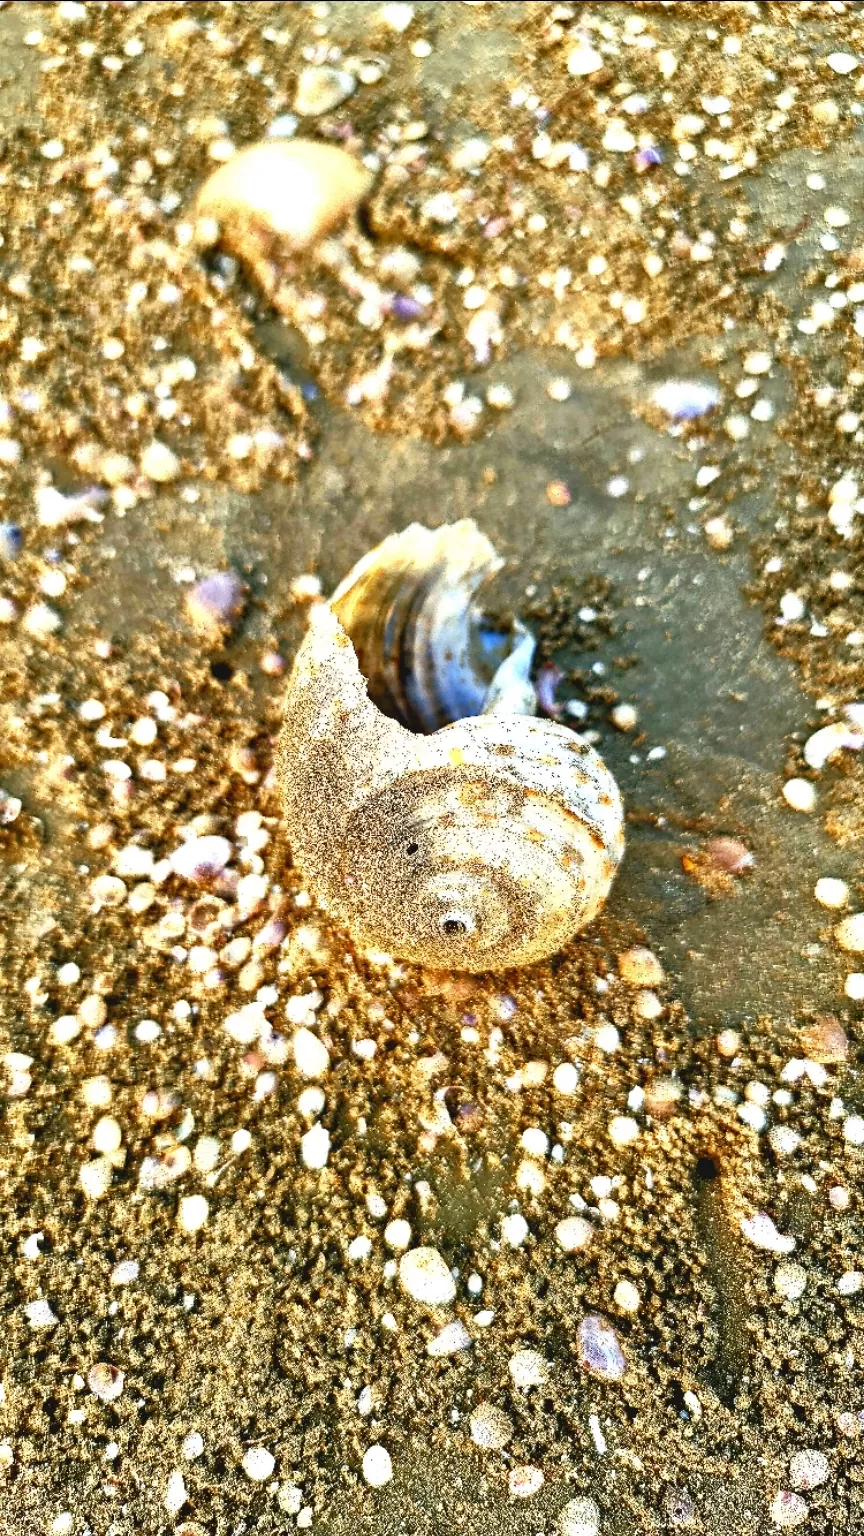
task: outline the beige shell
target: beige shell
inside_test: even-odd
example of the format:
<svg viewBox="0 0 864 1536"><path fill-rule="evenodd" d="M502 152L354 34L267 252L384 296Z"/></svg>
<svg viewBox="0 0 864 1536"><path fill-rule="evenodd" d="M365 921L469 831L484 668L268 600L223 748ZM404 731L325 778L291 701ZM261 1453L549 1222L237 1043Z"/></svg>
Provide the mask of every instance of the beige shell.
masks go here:
<svg viewBox="0 0 864 1536"><path fill-rule="evenodd" d="M319 900L347 927L359 945L434 968L479 971L523 965L554 954L595 915L606 898L623 851L623 811L616 783L596 752L565 727L527 715L486 713L455 721L425 735L410 730L373 703L354 645L336 610L351 618L347 597L355 579L374 586L376 552L390 569L401 553L387 540L340 587L331 602L315 605L288 684L278 770L293 857ZM469 522L438 531L426 549L427 562L445 541L483 539ZM433 580L420 609L454 602L458 559L444 590ZM416 591L429 573L416 551L424 542L415 527L406 531L420 565L403 571L404 582ZM368 658L367 631L356 644ZM463 602L477 572L461 588Z"/></svg>
<svg viewBox="0 0 864 1536"><path fill-rule="evenodd" d="M298 139L273 141L250 145L212 172L200 190L193 209L197 242L201 247L219 243L248 266L268 294L276 288L286 257L309 249L353 215L371 189L374 175L358 160L336 144Z"/></svg>

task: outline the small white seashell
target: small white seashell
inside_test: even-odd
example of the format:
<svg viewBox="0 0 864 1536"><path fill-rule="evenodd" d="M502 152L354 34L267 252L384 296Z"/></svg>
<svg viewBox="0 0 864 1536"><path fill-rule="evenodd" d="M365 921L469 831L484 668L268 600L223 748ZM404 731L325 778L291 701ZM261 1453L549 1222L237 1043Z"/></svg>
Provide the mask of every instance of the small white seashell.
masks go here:
<svg viewBox="0 0 864 1536"><path fill-rule="evenodd" d="M427 1353L430 1357L439 1358L463 1351L471 1346L473 1341L464 1323L460 1319L447 1324L427 1345Z"/></svg>
<svg viewBox="0 0 864 1536"><path fill-rule="evenodd" d="M822 769L833 755L841 749L860 750L864 745L864 734L852 729L850 725L840 721L836 721L820 729L810 736L804 745L804 755L808 766L816 770Z"/></svg>
<svg viewBox="0 0 864 1536"><path fill-rule="evenodd" d="M376 1443L369 1447L364 1454L362 1464L363 1475L366 1482L373 1487L382 1487L391 1480L393 1474L392 1461L389 1453L384 1446Z"/></svg>
<svg viewBox="0 0 864 1536"><path fill-rule="evenodd" d="M414 525L363 559L327 603L316 604L289 683L279 756L280 783L293 852L319 898L365 947L438 968L479 971L529 963L554 953L594 916L606 898L623 851L623 813L616 783L594 750L560 724L531 718L534 696L529 674L534 638L516 625L508 635L485 627L473 599L480 585L500 565L494 550L471 522L431 531Z"/></svg>
<svg viewBox="0 0 864 1536"><path fill-rule="evenodd" d="M356 78L350 72L326 66L309 66L302 71L298 79L293 106L293 110L302 117L313 117L322 115L338 107L352 95L356 88Z"/></svg>
<svg viewBox="0 0 864 1536"><path fill-rule="evenodd" d="M212 835L193 839L181 845L171 856L170 863L175 874L198 883L211 879L222 871L231 859L233 851L231 843L223 837Z"/></svg>

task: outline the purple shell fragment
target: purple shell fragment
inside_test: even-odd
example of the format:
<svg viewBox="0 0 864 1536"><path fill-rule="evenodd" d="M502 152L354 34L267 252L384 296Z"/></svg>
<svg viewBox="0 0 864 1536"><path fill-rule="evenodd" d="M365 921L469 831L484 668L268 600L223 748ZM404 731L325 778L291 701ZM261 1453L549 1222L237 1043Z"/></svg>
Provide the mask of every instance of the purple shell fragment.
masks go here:
<svg viewBox="0 0 864 1536"><path fill-rule="evenodd" d="M187 614L195 629L209 638L220 638L232 630L243 613L248 589L238 574L231 568L215 572L199 580L188 592L186 598Z"/></svg>
<svg viewBox="0 0 864 1536"><path fill-rule="evenodd" d="M588 1314L581 1322L578 1335L579 1355L582 1366L593 1375L606 1380L619 1380L625 1375L627 1363L614 1328L605 1318L597 1314Z"/></svg>

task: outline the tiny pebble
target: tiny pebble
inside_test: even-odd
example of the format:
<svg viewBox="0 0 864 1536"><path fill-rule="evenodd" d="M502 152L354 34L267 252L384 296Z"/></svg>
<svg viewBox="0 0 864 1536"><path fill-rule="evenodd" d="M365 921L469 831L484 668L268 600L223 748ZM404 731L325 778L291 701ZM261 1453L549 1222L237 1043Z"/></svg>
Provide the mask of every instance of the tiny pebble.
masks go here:
<svg viewBox="0 0 864 1536"><path fill-rule="evenodd" d="M573 77L586 77L604 68L604 60L602 55L595 49L587 45L580 45L571 51L567 59L567 70Z"/></svg>
<svg viewBox="0 0 864 1536"><path fill-rule="evenodd" d="M635 947L618 955L618 971L623 980L629 984L640 987L654 987L662 983L665 978L664 970L658 958L649 948Z"/></svg>
<svg viewBox="0 0 864 1536"><path fill-rule="evenodd" d="M805 1291L807 1286L807 1272L801 1265L794 1262L780 1264L775 1272L773 1279L774 1290L787 1301L798 1301Z"/></svg>
<svg viewBox="0 0 864 1536"><path fill-rule="evenodd" d="M806 1501L798 1494L781 1489L777 1494L770 1507L770 1516L774 1525L784 1529L797 1527L807 1520L809 1511Z"/></svg>
<svg viewBox="0 0 864 1536"><path fill-rule="evenodd" d="M851 1115L846 1118L843 1125L844 1140L850 1145L857 1147L864 1146L864 1117L857 1115Z"/></svg>
<svg viewBox="0 0 864 1536"><path fill-rule="evenodd" d="M456 1320L446 1325L427 1345L427 1354L433 1358L442 1358L469 1348L472 1344L471 1336L463 1322Z"/></svg>
<svg viewBox="0 0 864 1536"><path fill-rule="evenodd" d="M790 808L803 813L809 813L814 810L816 803L816 790L812 783L802 778L792 778L783 785L783 796Z"/></svg>
<svg viewBox="0 0 864 1536"><path fill-rule="evenodd" d="M576 1066L569 1062L559 1064L554 1070L552 1080L555 1091L563 1096L569 1096L575 1093L580 1081L580 1073Z"/></svg>
<svg viewBox="0 0 864 1536"><path fill-rule="evenodd" d="M301 1158L305 1167L315 1170L323 1169L327 1165L330 1151L330 1135L324 1126L316 1123L301 1138L300 1144L301 1152Z"/></svg>
<svg viewBox="0 0 864 1536"><path fill-rule="evenodd" d="M169 1514L174 1515L180 1512L186 1504L188 1496L184 1478L182 1472L176 1468L171 1471L167 1480L166 1489L163 1500L164 1506Z"/></svg>
<svg viewBox="0 0 864 1536"><path fill-rule="evenodd" d="M511 1496L518 1498L530 1498L540 1491L544 1483L544 1475L541 1469L531 1465L518 1465L511 1468L508 1477L508 1489Z"/></svg>
<svg viewBox="0 0 864 1536"><path fill-rule="evenodd" d="M180 877L199 883L203 883L221 873L231 859L233 852L232 844L224 837L212 835L207 835L184 842L170 857L171 869Z"/></svg>
<svg viewBox="0 0 864 1536"><path fill-rule="evenodd" d="M180 461L170 448L159 440L154 440L143 450L140 460L141 472L150 479L159 483L165 483L176 479L180 472Z"/></svg>
<svg viewBox="0 0 864 1536"><path fill-rule="evenodd" d="M182 1198L179 1203L178 1212L178 1222L182 1229L191 1234L201 1229L206 1223L209 1213L209 1203L205 1197L200 1195L191 1195Z"/></svg>
<svg viewBox="0 0 864 1536"><path fill-rule="evenodd" d="M347 71L326 66L311 66L301 70L298 80L292 109L302 117L316 117L333 110L349 98L356 89L356 77Z"/></svg>
<svg viewBox="0 0 864 1536"><path fill-rule="evenodd" d="M844 950L857 953L864 952L864 913L857 913L845 919L834 928L834 936L839 946Z"/></svg>
<svg viewBox="0 0 864 1536"><path fill-rule="evenodd" d="M520 1247L528 1235L529 1230L527 1220L519 1213L514 1213L504 1218L501 1223L502 1238L513 1248Z"/></svg>
<svg viewBox="0 0 864 1536"><path fill-rule="evenodd" d="M594 1230L591 1225L585 1218L577 1216L565 1218L558 1223L555 1228L555 1235L558 1245L566 1252L573 1252L585 1248L591 1241Z"/></svg>
<svg viewBox="0 0 864 1536"><path fill-rule="evenodd" d="M330 1066L330 1054L325 1044L309 1028L301 1028L296 1031L293 1038L292 1046L295 1063L301 1076L312 1079L320 1078L326 1075Z"/></svg>
<svg viewBox="0 0 864 1536"><path fill-rule="evenodd" d="M28 1303L24 1308L27 1320L31 1328L52 1328L60 1321L47 1300L41 1299Z"/></svg>
<svg viewBox="0 0 864 1536"><path fill-rule="evenodd" d="M109 1191L113 1177L113 1167L111 1162L105 1157L100 1156L82 1165L79 1171L79 1182L87 1198L94 1201L103 1198Z"/></svg>
<svg viewBox="0 0 864 1536"><path fill-rule="evenodd" d="M826 62L829 68L834 72L841 75L847 75L855 71L858 66L858 60L856 56L840 51L836 51L829 54L826 58Z"/></svg>
<svg viewBox="0 0 864 1536"><path fill-rule="evenodd" d="M635 1313L639 1308L641 1301L639 1290L630 1281L622 1280L616 1286L614 1293L615 1304L622 1310L628 1313Z"/></svg>
<svg viewBox="0 0 864 1536"><path fill-rule="evenodd" d="M186 613L194 628L203 636L212 640L222 638L234 628L243 614L248 589L238 574L231 568L215 572L203 578L187 591L185 599Z"/></svg>
<svg viewBox="0 0 864 1536"><path fill-rule="evenodd" d="M103 1402L111 1402L120 1396L123 1392L125 1376L122 1370L110 1363L100 1362L90 1368L87 1379L89 1387L92 1393Z"/></svg>

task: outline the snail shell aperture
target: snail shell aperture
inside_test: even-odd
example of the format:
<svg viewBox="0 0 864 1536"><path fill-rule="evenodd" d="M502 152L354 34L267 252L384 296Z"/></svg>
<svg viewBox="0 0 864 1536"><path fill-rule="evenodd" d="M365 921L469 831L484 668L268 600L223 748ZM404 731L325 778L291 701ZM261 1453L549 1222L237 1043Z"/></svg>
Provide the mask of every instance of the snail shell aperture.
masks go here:
<svg viewBox="0 0 864 1536"><path fill-rule="evenodd" d="M595 750L561 725L531 716L535 701L528 676L534 640L519 624L506 636L485 625L474 600L478 587L502 564L488 540L467 520L434 531L413 525L364 557L327 602L315 605L288 684L279 752L280 782L292 854L316 895L362 946L434 968L479 971L522 965L553 955L598 912L608 893L623 850L623 810L616 782Z"/></svg>

